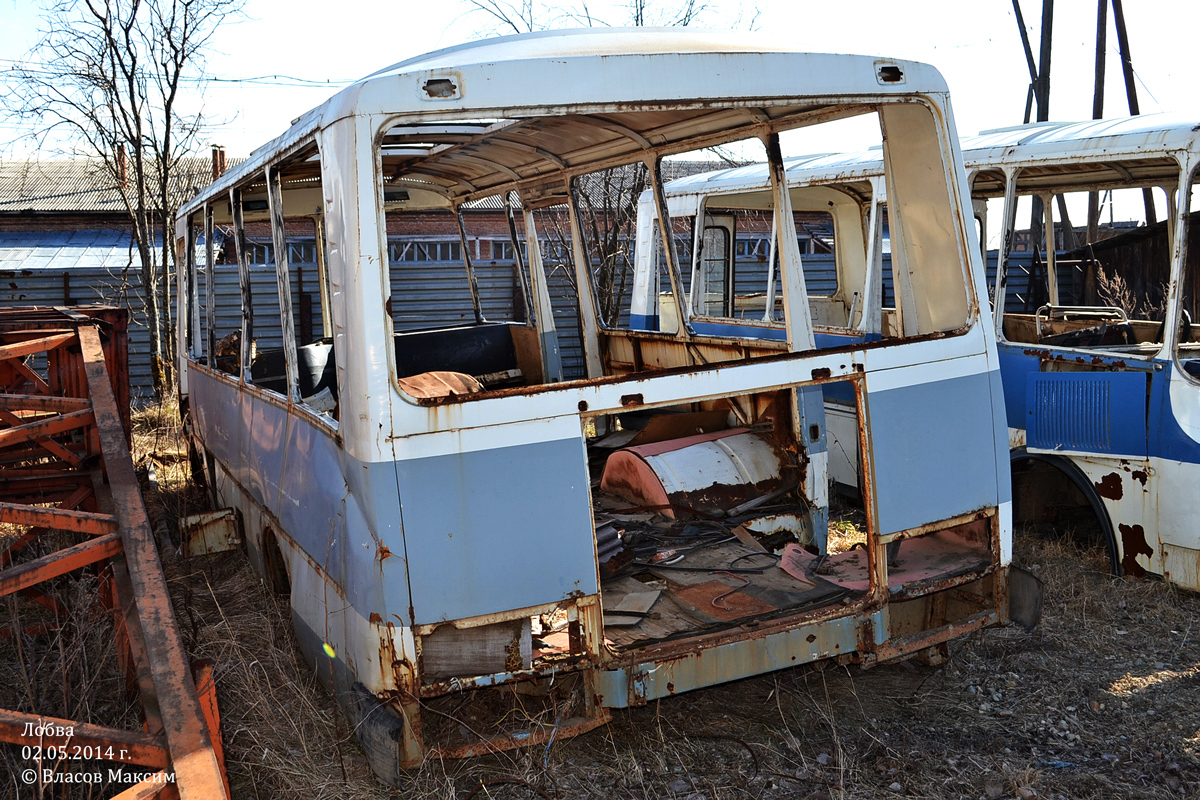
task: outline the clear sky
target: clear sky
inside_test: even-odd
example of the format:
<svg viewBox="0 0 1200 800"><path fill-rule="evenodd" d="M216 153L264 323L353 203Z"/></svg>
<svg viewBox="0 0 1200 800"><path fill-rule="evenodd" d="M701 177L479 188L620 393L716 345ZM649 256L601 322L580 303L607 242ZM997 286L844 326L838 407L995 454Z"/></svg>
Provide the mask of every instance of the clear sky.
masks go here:
<svg viewBox="0 0 1200 800"><path fill-rule="evenodd" d="M245 0L245 18L219 30L209 57L209 71L215 79L202 100L206 115L216 123L206 140L224 145L231 156L242 155L284 131L292 119L325 100L347 82L419 53L482 36L497 29L489 18L460 0ZM820 52L853 52L926 61L940 68L950 86L960 134L1021 123L1029 77L1010 0L760 0L757 4L732 0L712 0L700 23L707 27L753 26L772 33L793 32L797 47ZM1194 36L1200 28L1200 3L1196 0L1145 0L1124 3L1142 111L1188 110L1195 97ZM1057 120L1090 118L1097 0L1056 0L1050 117ZM22 57L39 36L38 0L0 0L0 70ZM1119 116L1127 112L1111 12L1109 18L1106 115ZM586 4L596 20L611 24L627 23L629 0L592 0ZM0 142L11 143L1 154L23 153L21 131L0 117ZM1036 58L1041 2L1024 0L1022 4ZM651 12L677 6L678 2L651 2ZM549 21L567 27L572 21L561 13ZM840 141L835 149L857 149L856 141Z"/></svg>

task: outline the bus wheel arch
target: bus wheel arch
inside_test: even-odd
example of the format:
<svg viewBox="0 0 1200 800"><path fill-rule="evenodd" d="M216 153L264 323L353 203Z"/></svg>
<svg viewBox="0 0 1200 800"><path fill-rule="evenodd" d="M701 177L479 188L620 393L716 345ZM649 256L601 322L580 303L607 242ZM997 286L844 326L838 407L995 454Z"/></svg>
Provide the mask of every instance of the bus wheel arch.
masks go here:
<svg viewBox="0 0 1200 800"><path fill-rule="evenodd" d="M261 557L263 564L262 574L270 590L276 595L291 597L291 585L289 565L283 554L278 542L276 533L270 525L265 525L262 535Z"/></svg>
<svg viewBox="0 0 1200 800"><path fill-rule="evenodd" d="M1040 485L1039 490L1044 493L1059 488L1066 494L1074 493L1089 508L1098 530L1098 536L1107 551L1111 573L1118 577L1124 574L1114 528L1110 516L1094 486L1081 469L1067 458L1047 453L1031 453L1022 447L1010 450L1010 464L1013 482L1013 513L1014 523L1035 517L1041 510L1039 497L1029 490L1028 476L1035 475L1049 483Z"/></svg>

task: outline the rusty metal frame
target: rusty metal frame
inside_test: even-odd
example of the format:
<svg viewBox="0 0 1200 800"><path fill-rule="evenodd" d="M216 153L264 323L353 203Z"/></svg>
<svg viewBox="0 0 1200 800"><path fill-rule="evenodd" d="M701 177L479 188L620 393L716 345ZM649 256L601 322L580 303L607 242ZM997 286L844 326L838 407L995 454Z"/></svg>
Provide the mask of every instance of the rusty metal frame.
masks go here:
<svg viewBox="0 0 1200 800"><path fill-rule="evenodd" d="M140 694L145 731L130 731L0 708L0 742L49 746L100 746L107 760L143 767L157 775L125 789L117 797L178 797L184 800L211 800L230 797L220 746L219 719L211 669L202 665L193 673L179 634L149 520L143 504L129 447L130 421L125 310L99 307L62 308L23 307L0 310L0 429L0 522L24 528L0 547L0 597L19 592L57 613L58 625L24 627L24 634L35 634L61 626L67 609L35 588L38 584L87 566L99 572L101 605L111 614L128 685ZM51 530L82 535L82 541L33 559L19 558L27 546ZM31 728L43 732L31 739Z"/></svg>

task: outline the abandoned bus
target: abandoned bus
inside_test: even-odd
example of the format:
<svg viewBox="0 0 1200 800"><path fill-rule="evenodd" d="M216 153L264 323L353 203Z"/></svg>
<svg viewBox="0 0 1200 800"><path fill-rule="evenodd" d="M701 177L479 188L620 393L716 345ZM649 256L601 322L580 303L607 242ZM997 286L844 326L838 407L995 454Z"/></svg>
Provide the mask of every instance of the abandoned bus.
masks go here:
<svg viewBox="0 0 1200 800"><path fill-rule="evenodd" d="M961 141L981 238L986 244L988 220L1000 223L989 271L1009 427L1015 515L1018 523L1053 523L1105 548L1114 574L1155 574L1188 589L1200 589L1200 533L1189 519L1200 454L1196 417L1200 387L1199 331L1191 326L1196 309L1196 245L1188 252L1190 216L1200 207L1194 186L1198 160L1196 122L1165 115L1071 124L1042 123L989 132ZM804 264L808 285L827 286L830 299L857 306L853 334L830 327L825 336L889 337L904 303L903 274L893 276L886 222L867 229L867 251L878 254L879 263L868 262L865 291L844 263L860 256L859 238L886 198L879 152L789 159L785 167L794 210L809 209L799 243L811 251ZM734 276L717 294L767 320L763 299L775 292L770 224L749 210L769 187L764 169L728 169L687 177L666 185L667 204L675 218L703 218L705 227L724 223L737 244L727 253L710 248L689 275L695 309L714 272ZM837 485L855 492L861 483L854 426L854 396L825 391L831 477ZM637 273L652 282L656 267L647 256ZM654 292L634 297L635 310L650 306ZM1033 214L1037 197L1037 226L1017 231ZM1072 212L1092 227L1075 229L1070 222ZM641 214L653 218L653 205L643 196ZM833 189L843 192L826 207L823 197ZM759 335L779 337L778 321ZM838 217L838 203L851 209ZM1089 211L1089 192L1098 197Z"/></svg>
<svg viewBox="0 0 1200 800"><path fill-rule="evenodd" d="M995 284L996 324L1010 433L1016 512L1023 522L1048 522L1092 530L1107 551L1114 574L1156 574L1179 586L1200 591L1200 530L1195 521L1195 492L1200 480L1200 329L1192 323L1199 311L1195 212L1200 206L1196 185L1200 161L1200 125L1194 120L1161 114L1074 124L1047 123L985 133L964 145L975 198L1003 206L998 279ZM1018 232L1032 217L1042 224ZM1086 224L1073 228L1071 217Z"/></svg>
<svg viewBox="0 0 1200 800"><path fill-rule="evenodd" d="M948 640L1015 615L1006 437L994 338L945 82L924 64L866 57L799 53L762 38L715 32L608 29L542 33L474 42L405 61L348 87L200 193L178 212L180 378L190 441L217 503L235 510L250 559L271 586L288 596L302 650L334 692L379 777L391 783L427 756L463 756L575 735L607 721L610 710L822 658L866 665L940 650ZM719 303L695 314L683 301L684 252L662 248L676 326L663 331L636 324L626 285L630 222L642 187L651 186L659 240L674 241L661 176L716 149L768 164L771 191L758 208L779 231L777 320L744 323ZM783 183L783 150L803 146L815 127L860 124L881 135L894 261L905 265L905 312L887 337L857 336L855 300L810 287L796 228L807 223ZM825 389L855 398L854 428L864 485L861 548L834 553L828 548ZM871 263L860 237L850 270ZM779 326L773 339L743 329Z"/></svg>

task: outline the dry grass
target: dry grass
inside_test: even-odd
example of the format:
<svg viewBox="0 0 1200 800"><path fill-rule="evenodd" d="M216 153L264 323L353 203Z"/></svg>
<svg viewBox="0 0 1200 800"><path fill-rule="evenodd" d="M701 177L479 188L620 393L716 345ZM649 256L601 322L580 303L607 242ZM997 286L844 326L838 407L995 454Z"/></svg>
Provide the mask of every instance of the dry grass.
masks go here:
<svg viewBox="0 0 1200 800"><path fill-rule="evenodd" d="M136 730L140 727L140 704L126 693L124 674L118 660L112 617L97 604L98 580L95 574L83 570L37 586L42 592L68 609L68 616L57 625L54 613L25 597L14 594L0 600L0 695L0 708ZM13 745L0 745L0 798L42 797L35 788L18 781L20 772L28 768L75 772L103 766L97 762L60 762L55 758L38 758ZM49 532L22 553L22 560L76 543L80 536ZM124 787L96 786L93 796L111 796ZM87 797L71 789L49 792L44 797ZM48 632L30 632L32 626L47 626Z"/></svg>
<svg viewBox="0 0 1200 800"><path fill-rule="evenodd" d="M1200 627L1192 628L1200 600L1153 581L1115 580L1104 574L1101 554L1080 550L1069 542L1022 541L1019 561L1036 566L1047 585L1046 621L1032 636L1018 629L990 630L953 645L951 659L939 669L905 662L864 671L839 667L791 669L654 703L646 708L616 711L611 725L585 736L557 741L551 746L466 761L430 761L407 778L402 797L418 800L481 798L577 798L688 798L692 800L911 797L934 798L1178 798L1200 792L1200 695L1197 691ZM400 796L375 782L333 705L295 656L285 609L268 596L236 555L207 561L208 583L196 572L187 580L213 589L202 614L204 652L220 660L219 681L230 771L240 796L263 798L382 798Z"/></svg>
<svg viewBox="0 0 1200 800"><path fill-rule="evenodd" d="M1049 541L1019 537L1017 562L1032 566L1046 583L1045 623L1032 635L1015 628L990 630L952 644L950 660L938 668L909 662L870 669L801 667L678 696L640 709L617 710L610 726L544 747L464 761L430 761L407 777L401 791L378 785L333 702L298 656L286 604L271 595L238 552L185 562L169 555L166 564L183 633L192 655L214 661L227 763L236 798L315 798L436 800L557 798L721 800L746 797L758 800L903 797L930 798L1175 798L1200 796L1200 625L1195 625L1200 599L1154 581L1110 578L1100 553L1081 549L1069 539ZM202 504L204 494L167 476L186 475L186 455L177 440L147 431L137 442L157 441L162 508L172 511ZM853 542L858 528L850 515L835 515L834 539Z"/></svg>

